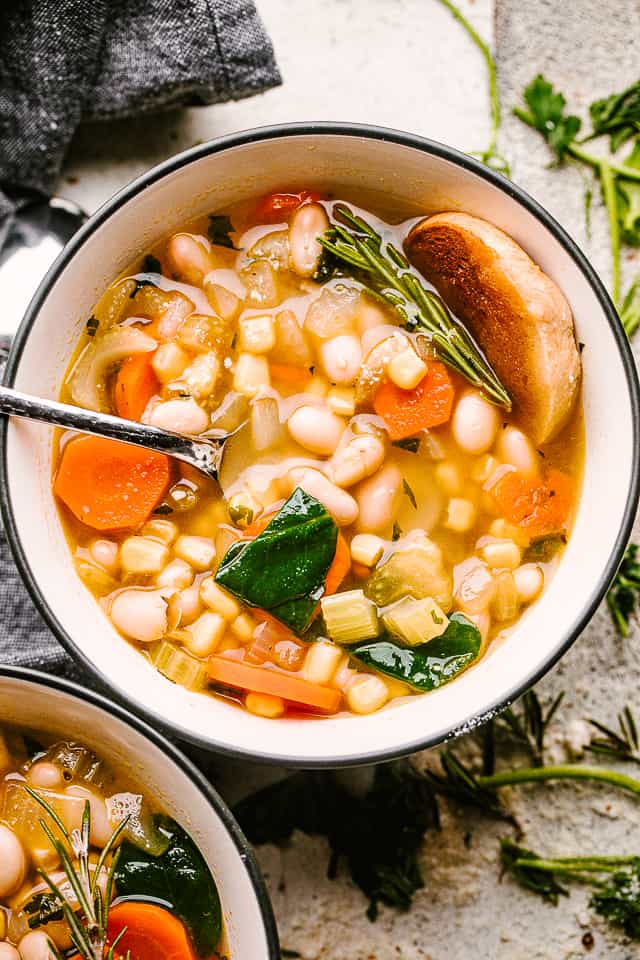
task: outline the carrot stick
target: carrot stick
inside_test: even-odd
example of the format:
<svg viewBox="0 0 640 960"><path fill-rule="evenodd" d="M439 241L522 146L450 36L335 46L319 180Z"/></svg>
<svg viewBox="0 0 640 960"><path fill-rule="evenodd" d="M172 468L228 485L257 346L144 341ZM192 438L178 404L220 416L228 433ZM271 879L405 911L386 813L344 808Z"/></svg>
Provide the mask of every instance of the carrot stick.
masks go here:
<svg viewBox="0 0 640 960"><path fill-rule="evenodd" d="M232 660L220 655L213 655L209 660L209 676L214 682L252 692L268 694L327 713L336 713L342 700L340 691L308 681L296 676L289 676L274 669L255 666Z"/></svg>
<svg viewBox="0 0 640 960"><path fill-rule="evenodd" d="M132 420L140 420L149 401L161 388L152 366L152 360L153 352L133 356L125 360L117 376L114 392L115 405L118 416Z"/></svg>
<svg viewBox="0 0 640 960"><path fill-rule="evenodd" d="M118 960L129 956L134 960L196 960L185 927L181 921L167 910L154 903L129 900L118 903L110 909L108 919L107 945L113 942L120 932L125 930L115 949L115 954Z"/></svg>
<svg viewBox="0 0 640 960"><path fill-rule="evenodd" d="M54 483L54 492L80 521L94 529L109 530L136 527L147 519L161 498L170 480L170 461L165 455L143 450L132 445L93 436L83 436L68 442L64 448Z"/></svg>
<svg viewBox="0 0 640 960"><path fill-rule="evenodd" d="M569 522L574 496L574 487L571 478L557 469L550 469L543 481L533 481L516 471L510 471L504 474L491 486L490 492L506 520L524 528L533 538L566 531Z"/></svg>
<svg viewBox="0 0 640 960"><path fill-rule="evenodd" d="M256 217L259 222L274 223L287 221L293 212L304 203L320 200L320 194L314 191L303 190L298 193L272 193L262 198L258 204L256 212Z"/></svg>
<svg viewBox="0 0 640 960"><path fill-rule="evenodd" d="M427 374L414 390L405 390L398 387L390 380L385 381L378 390L374 398L374 410L384 421L392 441L403 439L414 435L421 430L435 427L447 422L451 415L454 396L454 387L446 367L438 361L433 361L428 364Z"/></svg>
<svg viewBox="0 0 640 960"><path fill-rule="evenodd" d="M340 534L338 534L334 558L325 578L325 597L335 593L350 570L351 564L351 560L350 549L344 537Z"/></svg>

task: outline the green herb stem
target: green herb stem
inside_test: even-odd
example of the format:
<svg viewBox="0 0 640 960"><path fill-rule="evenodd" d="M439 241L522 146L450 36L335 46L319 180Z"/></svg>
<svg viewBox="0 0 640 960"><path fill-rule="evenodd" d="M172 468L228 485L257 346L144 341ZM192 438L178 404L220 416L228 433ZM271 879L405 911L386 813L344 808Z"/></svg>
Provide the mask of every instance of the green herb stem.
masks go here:
<svg viewBox="0 0 640 960"><path fill-rule="evenodd" d="M477 782L482 788L493 789L505 786L560 780L587 781L604 783L614 787L640 796L640 781L622 773L600 768L566 764L568 765L549 766L534 768L526 768L502 771L488 776L477 776Z"/></svg>
<svg viewBox="0 0 640 960"><path fill-rule="evenodd" d="M580 160L599 171L604 163L608 165L613 174L627 180L640 181L640 169L626 165L607 160L587 152L580 147L573 141L567 148L567 152L576 159Z"/></svg>
<svg viewBox="0 0 640 960"><path fill-rule="evenodd" d="M563 873L568 875L575 872L582 873L592 873L611 872L615 871L621 866L632 864L638 859L634 856L590 856L586 857L565 857L553 859L542 859L524 858L516 861L517 865L522 865L532 869L542 870L552 873Z"/></svg>
<svg viewBox="0 0 640 960"><path fill-rule="evenodd" d="M618 205L618 196L615 179L610 163L606 161L601 161L599 170L605 204L608 214L611 246L612 268L612 298L617 309L619 308L620 300L620 235Z"/></svg>

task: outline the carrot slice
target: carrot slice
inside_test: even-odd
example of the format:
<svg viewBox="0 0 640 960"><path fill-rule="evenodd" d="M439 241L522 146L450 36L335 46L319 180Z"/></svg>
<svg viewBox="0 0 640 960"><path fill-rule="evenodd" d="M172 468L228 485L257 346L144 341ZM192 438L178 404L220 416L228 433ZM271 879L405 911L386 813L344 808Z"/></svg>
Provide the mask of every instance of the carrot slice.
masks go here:
<svg viewBox="0 0 640 960"><path fill-rule="evenodd" d="M342 700L340 691L308 681L296 676L288 676L274 669L254 666L216 655L209 658L209 675L210 679L221 684L253 692L268 694L327 713L336 713Z"/></svg>
<svg viewBox="0 0 640 960"><path fill-rule="evenodd" d="M533 481L516 471L510 471L502 475L490 488L490 492L505 518L510 522L523 527L533 538L555 533L562 533L567 529L574 497L574 486L570 477L556 469L551 469L543 481Z"/></svg>
<svg viewBox="0 0 640 960"><path fill-rule="evenodd" d="M351 561L350 548L342 534L338 534L334 558L325 578L325 597L335 593L351 568Z"/></svg>
<svg viewBox="0 0 640 960"><path fill-rule="evenodd" d="M127 419L139 421L150 399L159 391L160 385L152 366L153 351L130 357L123 364L117 376L114 393L116 411L119 416Z"/></svg>
<svg viewBox="0 0 640 960"><path fill-rule="evenodd" d="M272 363L269 365L271 379L287 385L303 387L307 385L311 379L311 374L308 368L285 364L280 364Z"/></svg>
<svg viewBox="0 0 640 960"><path fill-rule="evenodd" d="M446 367L438 361L428 363L428 370L421 382L412 390L405 390L398 387L390 380L385 381L378 390L374 398L374 410L385 422L390 438L394 441L413 436L421 430L435 427L444 424L450 419L454 396L454 387Z"/></svg>
<svg viewBox="0 0 640 960"><path fill-rule="evenodd" d="M72 440L64 447L54 484L54 492L80 521L94 529L106 530L136 527L147 519L161 498L170 480L170 462L166 456L123 443L93 436L84 436Z"/></svg>
<svg viewBox="0 0 640 960"><path fill-rule="evenodd" d="M166 909L150 902L124 901L110 908L108 919L107 944L111 944L121 931L125 930L115 949L117 960L130 956L132 960L196 960L185 927L181 921Z"/></svg>
<svg viewBox="0 0 640 960"><path fill-rule="evenodd" d="M262 198L257 207L256 214L258 220L267 223L275 223L287 221L293 212L304 203L314 202L320 199L320 194L314 191L303 190L298 193L272 193Z"/></svg>

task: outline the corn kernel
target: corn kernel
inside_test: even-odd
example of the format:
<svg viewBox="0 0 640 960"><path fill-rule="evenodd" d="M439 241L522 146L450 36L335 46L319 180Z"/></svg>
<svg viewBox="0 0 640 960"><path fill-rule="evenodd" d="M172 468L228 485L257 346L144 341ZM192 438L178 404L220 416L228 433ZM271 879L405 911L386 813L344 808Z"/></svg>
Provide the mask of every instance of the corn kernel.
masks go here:
<svg viewBox="0 0 640 960"><path fill-rule="evenodd" d="M486 542L482 542L479 552L490 568L495 569L501 569L514 570L520 565L521 559L521 553L519 547L512 540L506 539L491 539Z"/></svg>
<svg viewBox="0 0 640 960"><path fill-rule="evenodd" d="M517 615L519 607L519 597L518 592L512 572L504 570L496 577L496 592L492 603L491 610L493 615L497 621L503 621L513 620Z"/></svg>
<svg viewBox="0 0 640 960"><path fill-rule="evenodd" d="M249 614L244 613L239 615L231 622L230 626L233 633L242 643L247 643L252 637L256 627L256 623Z"/></svg>
<svg viewBox="0 0 640 960"><path fill-rule="evenodd" d="M212 577L207 577L200 583L200 596L205 605L211 610L217 613L228 621L232 621L236 619L240 613L240 605L234 597L218 585Z"/></svg>
<svg viewBox="0 0 640 960"><path fill-rule="evenodd" d="M451 497L455 497L461 493L463 486L463 479L460 468L454 463L450 461L442 461L436 465L434 472L437 482L444 493Z"/></svg>
<svg viewBox="0 0 640 960"><path fill-rule="evenodd" d="M245 701L245 705L248 711L258 716L271 719L281 717L285 711L285 706L284 702L281 698L265 694L251 693L246 694Z"/></svg>
<svg viewBox="0 0 640 960"><path fill-rule="evenodd" d="M129 574L140 575L158 574L167 563L169 556L169 551L166 545L150 538L139 536L133 536L124 541L121 547L120 554L121 564L124 572Z"/></svg>
<svg viewBox="0 0 640 960"><path fill-rule="evenodd" d="M153 519L145 523L141 531L142 536L148 537L152 539L159 540L167 545L171 545L178 535L179 530L176 524L168 520L160 519Z"/></svg>
<svg viewBox="0 0 640 960"><path fill-rule="evenodd" d="M544 586L544 575L542 569L536 564L529 563L518 567L514 570L513 576L521 603L531 603L538 597Z"/></svg>
<svg viewBox="0 0 640 960"><path fill-rule="evenodd" d="M352 680L346 692L347 704L352 711L359 714L370 714L380 709L389 699L389 690L385 682L380 677L370 674L361 674Z"/></svg>
<svg viewBox="0 0 640 960"><path fill-rule="evenodd" d="M380 559L384 551L384 541L380 538L371 534L357 534L352 539L350 548L353 561L368 567L372 567L376 565Z"/></svg>
<svg viewBox="0 0 640 960"><path fill-rule="evenodd" d="M167 383L180 377L189 364L189 355L177 344L173 342L161 343L154 354L152 361L152 367L158 379L162 383Z"/></svg>
<svg viewBox="0 0 640 960"><path fill-rule="evenodd" d="M489 531L490 535L499 539L510 539L516 542L522 548L526 548L530 543L530 537L524 529L509 522L504 518L497 518L490 524Z"/></svg>
<svg viewBox="0 0 640 960"><path fill-rule="evenodd" d="M310 646L305 659L302 672L304 678L314 683L327 684L332 680L343 654L342 648L328 641L317 641Z"/></svg>
<svg viewBox="0 0 640 960"><path fill-rule="evenodd" d="M467 499L454 497L450 500L447 506L447 511L444 523L445 527L456 532L466 532L472 528L476 519L476 509L473 503Z"/></svg>
<svg viewBox="0 0 640 960"><path fill-rule="evenodd" d="M334 386L329 389L326 397L329 408L336 414L340 416L350 417L354 415L356 406L355 395L355 390L350 387L344 387Z"/></svg>
<svg viewBox="0 0 640 960"><path fill-rule="evenodd" d="M275 329L273 317L267 315L260 316L242 317L239 322L239 349L252 354L261 354L269 352L275 345Z"/></svg>
<svg viewBox="0 0 640 960"><path fill-rule="evenodd" d="M219 614L211 612L204 612L191 625L188 630L188 639L185 639L185 644L191 653L198 657L207 657L215 652L226 630L227 623Z"/></svg>
<svg viewBox="0 0 640 960"><path fill-rule="evenodd" d="M190 565L181 559L176 558L169 563L160 573L156 579L157 585L161 587L174 587L179 590L187 588L193 583L194 577L194 572Z"/></svg>
<svg viewBox="0 0 640 960"><path fill-rule="evenodd" d="M174 552L176 556L190 564L198 571L204 571L211 568L216 556L215 544L213 540L207 537L187 535L181 535L177 540L174 546Z"/></svg>
<svg viewBox="0 0 640 960"><path fill-rule="evenodd" d="M387 365L387 374L394 384L402 389L411 390L415 388L424 377L427 371L427 366L411 347L393 356Z"/></svg>
<svg viewBox="0 0 640 960"><path fill-rule="evenodd" d="M270 376L268 362L264 356L246 352L240 354L236 361L233 384L234 390L247 396L255 396L262 388L270 386Z"/></svg>

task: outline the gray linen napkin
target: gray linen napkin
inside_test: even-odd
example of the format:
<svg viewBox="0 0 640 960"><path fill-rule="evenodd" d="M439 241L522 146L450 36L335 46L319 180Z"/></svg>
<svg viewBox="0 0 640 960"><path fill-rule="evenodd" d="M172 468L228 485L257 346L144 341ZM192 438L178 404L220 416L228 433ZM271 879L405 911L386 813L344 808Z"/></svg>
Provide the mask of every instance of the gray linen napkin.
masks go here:
<svg viewBox="0 0 640 960"><path fill-rule="evenodd" d="M52 193L67 147L81 120L98 120L134 116L166 108L202 105L246 97L281 83L272 47L251 0L0 0L0 242L14 211L32 196ZM43 622L21 582L0 523L0 662L29 666L86 679L86 671L75 666Z"/></svg>

